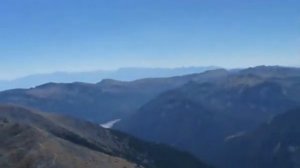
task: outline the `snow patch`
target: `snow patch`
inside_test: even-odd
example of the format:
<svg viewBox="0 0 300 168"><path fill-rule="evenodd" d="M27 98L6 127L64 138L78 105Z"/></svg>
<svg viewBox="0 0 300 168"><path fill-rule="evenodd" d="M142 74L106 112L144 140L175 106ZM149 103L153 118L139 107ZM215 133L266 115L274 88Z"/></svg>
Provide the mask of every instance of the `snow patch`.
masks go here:
<svg viewBox="0 0 300 168"><path fill-rule="evenodd" d="M116 119L102 124L100 124L101 127L109 129L113 127L114 125L120 121L122 120L120 119Z"/></svg>
<svg viewBox="0 0 300 168"><path fill-rule="evenodd" d="M289 147L288 145L288 151L293 153L294 152L298 151L299 150L299 146L294 146L290 145Z"/></svg>
<svg viewBox="0 0 300 168"><path fill-rule="evenodd" d="M279 142L274 148L273 153L276 154L279 150L281 147L281 142Z"/></svg>
<svg viewBox="0 0 300 168"><path fill-rule="evenodd" d="M238 133L228 136L225 138L225 141L229 141L230 140L244 135L244 132L238 132Z"/></svg>

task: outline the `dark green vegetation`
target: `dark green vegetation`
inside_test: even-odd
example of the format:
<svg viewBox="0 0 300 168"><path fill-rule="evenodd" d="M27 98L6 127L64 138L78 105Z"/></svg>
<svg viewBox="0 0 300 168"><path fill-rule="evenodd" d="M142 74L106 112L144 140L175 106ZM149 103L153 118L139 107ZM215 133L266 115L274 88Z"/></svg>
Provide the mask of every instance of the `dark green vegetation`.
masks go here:
<svg viewBox="0 0 300 168"><path fill-rule="evenodd" d="M178 151L166 146L148 143L116 131L111 131L100 127L94 124L76 119L68 118L46 113L42 113L15 106L0 106L0 167L11 168L24 168L47 167L64 168L68 167L73 168L81 168L85 167L90 168L96 167L103 168L134 168L138 167L155 168L181 168L185 167L194 168L207 168L208 166L199 161L194 157L184 152Z"/></svg>
<svg viewBox="0 0 300 168"><path fill-rule="evenodd" d="M250 68L233 73L231 73L225 78L218 80L213 80L204 82L194 81L190 82L183 86L166 92L152 100L143 106L133 115L116 124L115 128L147 140L168 144L178 148L187 150L211 163L216 163L220 159L218 155L227 140L233 137L238 136L245 132L253 130L261 124L269 120L276 115L283 112L300 105L300 69L276 67L265 67Z"/></svg>
<svg viewBox="0 0 300 168"><path fill-rule="evenodd" d="M227 141L224 150L219 156L223 159L218 165L226 165L223 167L238 168L283 168L299 168L300 166L300 109L298 108L279 115L274 118L269 122L261 126L257 129L251 132L241 136L232 139Z"/></svg>
<svg viewBox="0 0 300 168"><path fill-rule="evenodd" d="M189 81L194 80L199 80L203 81L210 80L214 78L218 78L227 73L223 70L219 70L215 71L211 71L201 74L197 74L168 78L158 78L137 80L130 82L124 82L112 80L104 80L96 84L78 83L64 84L50 83L30 89L18 89L0 92L0 103L12 103L36 108L43 111L60 113L61 114L69 115L100 123L125 117L131 114L148 101L163 92L183 85Z"/></svg>

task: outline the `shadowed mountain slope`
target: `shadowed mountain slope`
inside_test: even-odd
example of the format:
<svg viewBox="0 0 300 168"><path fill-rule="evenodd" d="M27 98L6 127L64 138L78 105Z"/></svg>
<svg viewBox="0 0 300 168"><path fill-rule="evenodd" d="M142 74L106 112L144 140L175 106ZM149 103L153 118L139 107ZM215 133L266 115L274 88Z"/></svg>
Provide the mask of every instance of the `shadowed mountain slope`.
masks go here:
<svg viewBox="0 0 300 168"><path fill-rule="evenodd" d="M163 93L143 106L134 114L116 124L114 128L124 131L140 138L156 142L168 144L191 152L197 156L213 163L215 160L226 139L233 137L254 129L262 123L272 118L272 117L289 109L299 106L300 102L300 73L299 69L278 67L263 67L251 68L230 74L225 78L218 80L205 82L193 81L188 83L181 87Z"/></svg>
<svg viewBox="0 0 300 168"><path fill-rule="evenodd" d="M300 108L292 110L277 116L267 123L264 124L254 131L237 137L232 138L227 141L223 152L220 153L220 161L218 164L224 167L239 168L241 167L246 168L299 168L300 166Z"/></svg>
<svg viewBox="0 0 300 168"><path fill-rule="evenodd" d="M15 106L0 106L0 167L13 168L24 168L28 167L33 168L37 167L74 168L90 167L109 168L135 168L139 167L152 168L180 168L184 167L197 168L204 168L208 167L194 157L186 153L177 151L166 146L148 143L139 140L119 132L107 130L97 125L87 122L75 119L63 117L51 114L42 113Z"/></svg>

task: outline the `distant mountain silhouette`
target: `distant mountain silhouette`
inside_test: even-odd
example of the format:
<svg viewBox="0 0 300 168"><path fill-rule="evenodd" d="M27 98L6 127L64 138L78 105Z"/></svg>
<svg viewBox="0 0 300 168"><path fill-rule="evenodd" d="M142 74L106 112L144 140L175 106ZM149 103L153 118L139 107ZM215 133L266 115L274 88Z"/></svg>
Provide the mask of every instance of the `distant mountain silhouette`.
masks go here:
<svg viewBox="0 0 300 168"><path fill-rule="evenodd" d="M46 168L117 168L179 168L187 167L192 168L207 168L209 167L189 154L181 152L166 146L144 142L122 133L105 129L98 125L80 120L35 111L15 106L0 106L0 167L7 168L37 168L41 167Z"/></svg>
<svg viewBox="0 0 300 168"><path fill-rule="evenodd" d="M109 78L111 79L127 81L135 80L143 78L160 77L168 77L195 73L199 73L203 72L207 70L217 69L217 67L211 66L207 67L190 67L168 68L122 68L115 70L98 71L82 72L60 72L45 74L36 74L8 81L4 80L0 81L0 91L9 89L22 88L29 88L37 86L42 84L51 82L62 83L68 83L80 81L81 82L91 83L95 83L103 79Z"/></svg>

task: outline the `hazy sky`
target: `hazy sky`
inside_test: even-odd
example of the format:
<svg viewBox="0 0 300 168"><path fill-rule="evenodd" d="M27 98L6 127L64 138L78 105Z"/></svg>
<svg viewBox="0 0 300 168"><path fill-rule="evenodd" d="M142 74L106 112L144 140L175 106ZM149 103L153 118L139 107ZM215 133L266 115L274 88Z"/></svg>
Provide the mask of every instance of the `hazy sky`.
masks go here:
<svg viewBox="0 0 300 168"><path fill-rule="evenodd" d="M243 67L264 64L270 65L274 64L300 66L300 0L294 0L0 0L0 79L9 78L34 73L40 73L58 71L81 71L97 69L110 69L133 66L138 67L166 67L189 66L202 66L213 65L227 67Z"/></svg>

